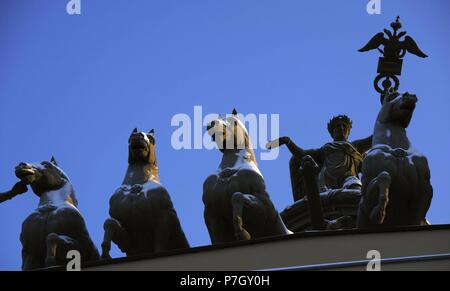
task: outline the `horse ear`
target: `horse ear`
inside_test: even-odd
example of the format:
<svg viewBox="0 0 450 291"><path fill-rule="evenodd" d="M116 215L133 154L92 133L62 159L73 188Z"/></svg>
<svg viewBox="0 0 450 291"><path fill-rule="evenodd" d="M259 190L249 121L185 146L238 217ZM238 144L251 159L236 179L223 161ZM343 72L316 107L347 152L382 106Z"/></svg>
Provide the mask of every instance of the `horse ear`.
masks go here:
<svg viewBox="0 0 450 291"><path fill-rule="evenodd" d="M233 115L237 115L238 113L236 109L234 108L232 112Z"/></svg>
<svg viewBox="0 0 450 291"><path fill-rule="evenodd" d="M134 130L133 129L132 134L135 133L139 132L138 131L137 127L136 129L135 127Z"/></svg>
<svg viewBox="0 0 450 291"><path fill-rule="evenodd" d="M155 134L154 128L153 130L152 128L149 132L149 136L150 135L154 136Z"/></svg>
<svg viewBox="0 0 450 291"><path fill-rule="evenodd" d="M52 156L50 161L53 165L58 166L58 164L54 156Z"/></svg>

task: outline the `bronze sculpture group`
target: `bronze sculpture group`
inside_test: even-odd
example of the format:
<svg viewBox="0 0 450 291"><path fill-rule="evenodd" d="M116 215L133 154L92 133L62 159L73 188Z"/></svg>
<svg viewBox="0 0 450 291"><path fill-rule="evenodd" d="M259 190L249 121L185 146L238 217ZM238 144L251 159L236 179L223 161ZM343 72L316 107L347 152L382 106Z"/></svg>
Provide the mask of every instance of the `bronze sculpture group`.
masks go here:
<svg viewBox="0 0 450 291"><path fill-rule="evenodd" d="M207 126L207 132L223 154L218 170L205 179L203 186L204 218L212 244L217 244L270 236L285 235L310 229L382 228L388 226L420 225L427 224L425 216L430 206L433 193L430 181L430 172L426 157L412 148L406 132L416 106L417 96L407 93L397 93L403 56L408 52L425 57L410 36L400 41L405 32L396 33L401 26L398 18L391 25L395 33L385 30L389 39L378 33L361 51L372 50L383 44L384 50L378 49L385 55L380 59L375 88L381 95L382 104L372 135L364 139L348 142L352 121L346 115L339 115L329 120L328 130L333 140L318 149L305 150L299 147L288 137L282 137L268 143L267 148L286 145L292 155L289 165L294 204L280 213L275 208L266 189L265 180L258 167L249 135L236 110L225 118L219 117ZM189 248L189 244L184 233L168 192L160 183L155 147L156 143L154 131L147 133L134 129L128 141L128 167L123 182L110 198L109 218L105 220L101 259L108 259L112 241L128 256L137 254ZM87 231L83 218L78 210L74 189L68 177L52 157L52 161L35 164L21 163L14 170L19 180L10 191L0 194L0 203L26 192L29 186L40 199L38 207L23 223L21 236L23 264L22 269L26 270L62 264L66 261L65 254L70 250L78 250L83 261L99 260L100 256ZM382 90L377 83L384 78Z"/></svg>

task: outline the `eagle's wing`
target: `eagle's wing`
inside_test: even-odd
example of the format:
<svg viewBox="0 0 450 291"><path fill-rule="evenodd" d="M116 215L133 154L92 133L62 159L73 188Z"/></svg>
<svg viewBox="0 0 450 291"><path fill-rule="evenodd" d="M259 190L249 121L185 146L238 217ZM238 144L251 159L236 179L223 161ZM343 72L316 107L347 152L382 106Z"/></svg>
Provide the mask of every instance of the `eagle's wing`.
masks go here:
<svg viewBox="0 0 450 291"><path fill-rule="evenodd" d="M424 53L422 52L416 43L411 37L407 36L406 36L404 41L402 43L402 48L406 49L408 52L423 58L429 57Z"/></svg>
<svg viewBox="0 0 450 291"><path fill-rule="evenodd" d="M384 44L386 39L385 40L384 34L385 33L381 32L377 34L364 46L364 47L358 50L359 52L363 52L371 50L378 48L381 44Z"/></svg>

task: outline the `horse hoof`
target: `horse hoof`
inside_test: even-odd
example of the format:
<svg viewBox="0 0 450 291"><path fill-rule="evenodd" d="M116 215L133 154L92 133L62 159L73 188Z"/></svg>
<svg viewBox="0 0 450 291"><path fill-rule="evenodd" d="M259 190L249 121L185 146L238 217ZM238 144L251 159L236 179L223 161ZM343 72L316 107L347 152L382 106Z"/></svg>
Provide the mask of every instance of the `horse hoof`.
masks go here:
<svg viewBox="0 0 450 291"><path fill-rule="evenodd" d="M236 231L235 236L238 241L241 241L250 240L251 238L250 234L245 230L241 230L243 231L237 232Z"/></svg>
<svg viewBox="0 0 450 291"><path fill-rule="evenodd" d="M334 230L351 229L356 227L356 223L355 219L350 216L343 216L331 221L327 221L327 225L326 229L329 230Z"/></svg>
<svg viewBox="0 0 450 291"><path fill-rule="evenodd" d="M112 257L110 255L110 251L111 245L106 243L102 243L102 252L101 259L111 259Z"/></svg>
<svg viewBox="0 0 450 291"><path fill-rule="evenodd" d="M52 257L54 258L49 258L51 257L47 258L46 258L45 262L45 266L48 267L56 266L57 265L56 258Z"/></svg>
<svg viewBox="0 0 450 291"><path fill-rule="evenodd" d="M105 260L112 259L112 258L109 253L102 253L101 258L103 260Z"/></svg>

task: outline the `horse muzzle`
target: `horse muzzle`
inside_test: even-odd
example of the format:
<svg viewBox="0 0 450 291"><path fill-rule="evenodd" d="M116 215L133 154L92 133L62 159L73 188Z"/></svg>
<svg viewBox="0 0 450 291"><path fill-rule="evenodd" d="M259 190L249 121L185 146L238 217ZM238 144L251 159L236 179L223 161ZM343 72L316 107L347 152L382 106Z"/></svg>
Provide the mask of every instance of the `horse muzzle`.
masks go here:
<svg viewBox="0 0 450 291"><path fill-rule="evenodd" d="M26 164L20 164L20 165L16 167L15 172L16 177L28 184L31 184L35 179L36 170L31 167L30 165Z"/></svg>

